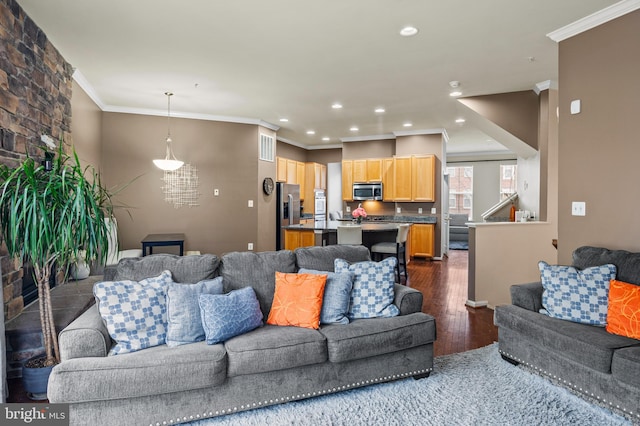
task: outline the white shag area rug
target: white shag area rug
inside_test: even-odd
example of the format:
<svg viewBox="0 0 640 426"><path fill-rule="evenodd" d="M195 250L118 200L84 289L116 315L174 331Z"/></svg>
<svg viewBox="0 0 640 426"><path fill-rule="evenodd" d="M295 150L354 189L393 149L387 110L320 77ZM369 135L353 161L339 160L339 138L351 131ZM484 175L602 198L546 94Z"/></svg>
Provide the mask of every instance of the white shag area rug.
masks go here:
<svg viewBox="0 0 640 426"><path fill-rule="evenodd" d="M495 343L486 347L466 352L436 358L434 371L429 378L417 380L411 378L389 383L379 384L329 395L193 422L191 426L238 425L329 425L362 426L383 425L535 425L632 425L631 421L602 407L590 403L563 388L554 385L544 378L501 360Z"/></svg>

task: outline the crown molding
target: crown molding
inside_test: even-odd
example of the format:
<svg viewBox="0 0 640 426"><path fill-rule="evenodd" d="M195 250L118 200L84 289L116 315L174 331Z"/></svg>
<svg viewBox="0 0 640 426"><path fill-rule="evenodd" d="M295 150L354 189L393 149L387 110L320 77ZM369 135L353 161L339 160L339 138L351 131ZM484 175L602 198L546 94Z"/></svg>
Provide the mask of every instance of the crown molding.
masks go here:
<svg viewBox="0 0 640 426"><path fill-rule="evenodd" d="M640 0L623 0L585 17L554 31L547 34L549 38L556 42L560 42L574 36L617 18L640 8Z"/></svg>
<svg viewBox="0 0 640 426"><path fill-rule="evenodd" d="M355 142L370 141L377 140L381 140L394 139L395 135L393 134L384 134L380 135L360 136L340 138L340 141L344 143Z"/></svg>
<svg viewBox="0 0 640 426"><path fill-rule="evenodd" d="M552 89L557 91L558 87L557 81L553 80L547 80L542 82L536 83L533 89L536 94L537 95L538 95L543 91Z"/></svg>
<svg viewBox="0 0 640 426"><path fill-rule="evenodd" d="M77 67L73 72L72 77L76 82L85 92L90 98L103 112L106 107L92 86L81 72Z"/></svg>
<svg viewBox="0 0 640 426"><path fill-rule="evenodd" d="M435 129L412 130L404 131L395 131L394 130L393 135L397 137L400 136L412 136L419 135L438 134L442 134L446 135L446 130L443 128L437 128ZM448 135L447 138L448 140Z"/></svg>

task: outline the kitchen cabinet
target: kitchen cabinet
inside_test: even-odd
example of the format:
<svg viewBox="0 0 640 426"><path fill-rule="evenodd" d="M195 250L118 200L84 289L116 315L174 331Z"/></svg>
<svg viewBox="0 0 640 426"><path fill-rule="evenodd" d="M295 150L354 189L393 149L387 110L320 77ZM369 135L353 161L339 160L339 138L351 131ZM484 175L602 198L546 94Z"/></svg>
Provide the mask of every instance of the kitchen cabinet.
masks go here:
<svg viewBox="0 0 640 426"><path fill-rule="evenodd" d="M305 163L301 162L296 162L296 183L300 185L300 199L303 200L305 199L305 180L306 176Z"/></svg>
<svg viewBox="0 0 640 426"><path fill-rule="evenodd" d="M297 163L295 160L291 160L287 159L287 178L286 182L290 184L297 184Z"/></svg>
<svg viewBox="0 0 640 426"><path fill-rule="evenodd" d="M431 202L435 201L435 155L415 155L411 157L411 175L412 179L411 183L412 193L412 201L425 202Z"/></svg>
<svg viewBox="0 0 640 426"><path fill-rule="evenodd" d="M315 214L315 203L311 200L314 200L314 189L326 189L326 165L311 162L309 163L305 163L304 198L302 199L309 200L304 206L304 212L307 213Z"/></svg>
<svg viewBox="0 0 640 426"><path fill-rule="evenodd" d="M278 182L282 182L286 183L287 181L287 159L285 158L280 157L276 157L276 169L277 167L276 176L276 181Z"/></svg>
<svg viewBox="0 0 640 426"><path fill-rule="evenodd" d="M409 237L410 238L409 251L410 257L426 257L433 258L435 251L434 236L435 224L412 224Z"/></svg>
<svg viewBox="0 0 640 426"><path fill-rule="evenodd" d="M393 201L412 201L412 161L411 157L394 157L393 176L394 185L393 188Z"/></svg>
<svg viewBox="0 0 640 426"><path fill-rule="evenodd" d="M382 159L360 159L358 160L353 160L352 182L359 183L382 182Z"/></svg>
<svg viewBox="0 0 640 426"><path fill-rule="evenodd" d="M313 230L295 230L285 229L284 237L285 249L288 250L294 250L297 248L302 247L315 246L315 234Z"/></svg>
<svg viewBox="0 0 640 426"><path fill-rule="evenodd" d="M342 199L346 201L351 201L353 198L353 160L342 160Z"/></svg>
<svg viewBox="0 0 640 426"><path fill-rule="evenodd" d="M382 173L383 195L383 201L393 201L394 199L394 160L393 158L384 158L382 161Z"/></svg>

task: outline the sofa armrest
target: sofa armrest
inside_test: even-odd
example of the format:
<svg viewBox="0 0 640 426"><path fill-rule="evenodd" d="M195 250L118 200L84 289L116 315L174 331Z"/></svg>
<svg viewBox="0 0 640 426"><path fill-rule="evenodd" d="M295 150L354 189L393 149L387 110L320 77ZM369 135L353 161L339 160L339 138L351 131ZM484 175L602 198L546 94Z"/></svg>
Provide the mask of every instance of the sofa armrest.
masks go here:
<svg viewBox="0 0 640 426"><path fill-rule="evenodd" d="M60 332L59 337L59 344L61 359L63 361L75 358L92 357L106 357L112 344L108 331L99 313L97 306L94 304L86 311Z"/></svg>
<svg viewBox="0 0 640 426"><path fill-rule="evenodd" d="M423 299L423 294L418 290L402 285L396 283L394 289L395 292L394 303L400 310L400 315L406 315L417 312L421 312Z"/></svg>
<svg viewBox="0 0 640 426"><path fill-rule="evenodd" d="M520 284L511 286L510 290L512 302L512 304L521 307L530 311L539 312L542 307L542 299L543 287L540 282L534 282L532 283Z"/></svg>

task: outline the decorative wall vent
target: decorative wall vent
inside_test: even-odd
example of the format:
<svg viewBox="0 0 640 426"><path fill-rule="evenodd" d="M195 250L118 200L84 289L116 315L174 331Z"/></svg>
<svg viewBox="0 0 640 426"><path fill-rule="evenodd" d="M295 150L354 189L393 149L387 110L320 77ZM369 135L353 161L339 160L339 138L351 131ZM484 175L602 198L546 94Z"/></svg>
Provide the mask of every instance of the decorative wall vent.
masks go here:
<svg viewBox="0 0 640 426"><path fill-rule="evenodd" d="M165 201L174 205L174 209L184 206L198 206L198 199L200 194L198 191L199 183L196 167L186 163L181 167L174 171L165 171L163 178L164 185L161 187L165 196Z"/></svg>
<svg viewBox="0 0 640 426"><path fill-rule="evenodd" d="M259 133L259 159L266 161L274 162L275 158L275 142L274 137L265 134Z"/></svg>

